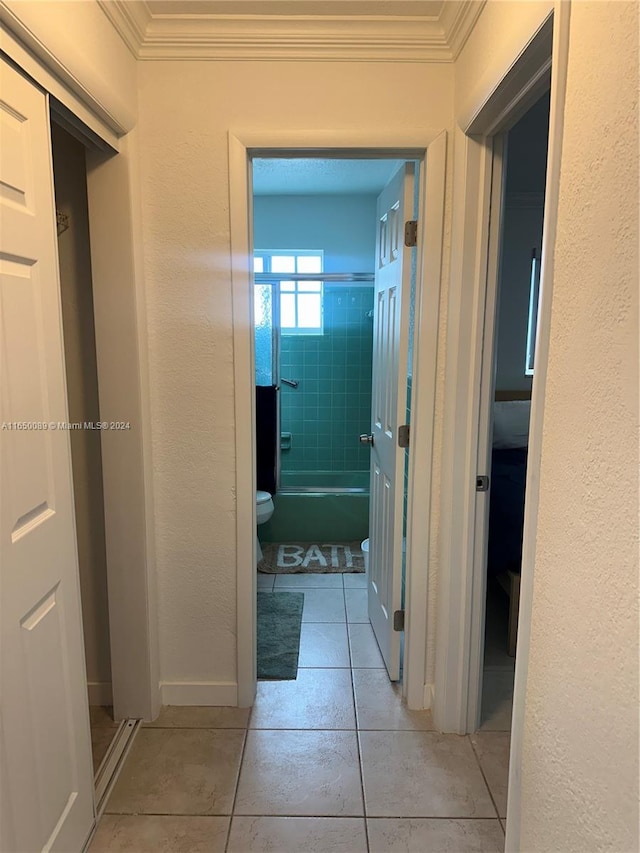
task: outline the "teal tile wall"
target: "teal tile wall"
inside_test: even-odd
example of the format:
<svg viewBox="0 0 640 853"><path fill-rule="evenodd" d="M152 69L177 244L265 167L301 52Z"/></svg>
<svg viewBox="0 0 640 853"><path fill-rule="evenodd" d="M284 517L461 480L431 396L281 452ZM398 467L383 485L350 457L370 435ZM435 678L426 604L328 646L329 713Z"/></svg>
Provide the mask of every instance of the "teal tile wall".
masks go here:
<svg viewBox="0 0 640 853"><path fill-rule="evenodd" d="M359 434L370 431L373 321L365 315L373 308L373 287L325 285L323 304L324 335L283 335L281 339L281 377L300 381L297 389L281 384L281 431L292 433L291 450L283 450L281 456L281 471L324 471L369 470L369 448L358 443Z"/></svg>

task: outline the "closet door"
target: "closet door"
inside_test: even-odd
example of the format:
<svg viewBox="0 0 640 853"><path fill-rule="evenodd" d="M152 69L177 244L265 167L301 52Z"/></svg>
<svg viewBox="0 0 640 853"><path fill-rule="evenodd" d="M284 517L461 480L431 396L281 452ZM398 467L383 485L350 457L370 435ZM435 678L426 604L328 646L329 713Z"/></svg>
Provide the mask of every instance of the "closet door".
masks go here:
<svg viewBox="0 0 640 853"><path fill-rule="evenodd" d="M8 851L66 851L81 851L94 823L92 767L73 504L69 433L58 426L68 421L67 409L47 96L4 61L0 63L0 496L1 703L0 738L1 789L0 849Z"/></svg>

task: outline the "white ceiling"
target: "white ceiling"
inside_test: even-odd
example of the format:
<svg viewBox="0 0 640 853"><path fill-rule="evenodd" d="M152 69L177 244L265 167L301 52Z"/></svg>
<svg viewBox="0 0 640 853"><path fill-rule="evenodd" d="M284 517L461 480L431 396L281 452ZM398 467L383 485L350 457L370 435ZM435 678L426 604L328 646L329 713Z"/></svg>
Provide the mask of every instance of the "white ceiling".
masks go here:
<svg viewBox="0 0 640 853"><path fill-rule="evenodd" d="M346 194L377 195L383 188L400 165L400 161L380 159L373 160L301 158L291 159L257 159L253 159L253 186L255 195L327 195Z"/></svg>

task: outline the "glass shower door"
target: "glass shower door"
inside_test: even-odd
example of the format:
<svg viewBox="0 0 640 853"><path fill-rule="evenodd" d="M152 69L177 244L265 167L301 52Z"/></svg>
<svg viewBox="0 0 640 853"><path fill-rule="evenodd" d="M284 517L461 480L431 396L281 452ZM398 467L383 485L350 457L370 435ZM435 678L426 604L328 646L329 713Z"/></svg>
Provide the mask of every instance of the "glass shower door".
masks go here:
<svg viewBox="0 0 640 853"><path fill-rule="evenodd" d="M263 386L277 385L277 355L278 347L277 334L276 285L271 283L256 283L254 287L255 346L255 373L256 385Z"/></svg>
<svg viewBox="0 0 640 853"><path fill-rule="evenodd" d="M256 440L258 488L274 492L280 487L280 477L281 444L280 437L280 416L279 369L278 288L276 282L254 283L254 331L255 353L256 415ZM273 451L275 445L275 483L274 480ZM266 465L267 477L263 476L265 472Z"/></svg>

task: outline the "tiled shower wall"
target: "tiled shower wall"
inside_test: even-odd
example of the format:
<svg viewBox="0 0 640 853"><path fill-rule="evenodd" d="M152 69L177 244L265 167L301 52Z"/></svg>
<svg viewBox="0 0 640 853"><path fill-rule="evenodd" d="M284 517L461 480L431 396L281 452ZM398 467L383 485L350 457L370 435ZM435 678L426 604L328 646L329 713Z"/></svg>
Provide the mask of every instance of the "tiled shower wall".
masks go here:
<svg viewBox="0 0 640 853"><path fill-rule="evenodd" d="M281 377L299 381L298 389L281 384L281 432L291 434L290 449L283 449L281 455L281 471L368 471L370 458L369 446L359 444L358 435L370 432L373 320L366 315L373 307L373 287L326 284L324 290L324 335L283 335L281 341Z"/></svg>

